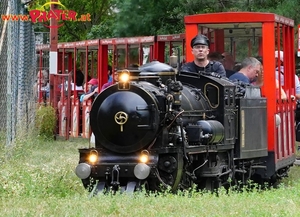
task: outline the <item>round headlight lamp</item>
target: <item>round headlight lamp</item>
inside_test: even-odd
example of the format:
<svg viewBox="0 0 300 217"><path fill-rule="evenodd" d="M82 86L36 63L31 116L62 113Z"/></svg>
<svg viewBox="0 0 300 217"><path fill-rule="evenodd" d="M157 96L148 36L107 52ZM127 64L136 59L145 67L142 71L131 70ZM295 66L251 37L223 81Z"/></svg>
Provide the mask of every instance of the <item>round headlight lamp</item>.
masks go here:
<svg viewBox="0 0 300 217"><path fill-rule="evenodd" d="M122 71L119 75L119 82L124 83L128 83L130 79L130 75L129 71Z"/></svg>
<svg viewBox="0 0 300 217"><path fill-rule="evenodd" d="M147 150L143 150L141 153L141 156L140 154L139 159L140 163L148 163L149 159L149 152Z"/></svg>
<svg viewBox="0 0 300 217"><path fill-rule="evenodd" d="M97 150L91 150L89 154L88 159L89 163L93 164L97 162L99 157L98 152Z"/></svg>

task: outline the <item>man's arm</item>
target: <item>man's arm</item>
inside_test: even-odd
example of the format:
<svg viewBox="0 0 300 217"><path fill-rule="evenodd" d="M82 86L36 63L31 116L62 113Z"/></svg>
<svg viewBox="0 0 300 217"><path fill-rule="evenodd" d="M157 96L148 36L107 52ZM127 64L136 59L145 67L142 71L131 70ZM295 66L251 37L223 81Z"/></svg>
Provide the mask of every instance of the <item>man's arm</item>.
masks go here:
<svg viewBox="0 0 300 217"><path fill-rule="evenodd" d="M84 95L83 100L84 101L88 100L88 99L94 95L96 93L98 93L98 87L92 92L88 93Z"/></svg>
<svg viewBox="0 0 300 217"><path fill-rule="evenodd" d="M226 71L223 65L221 64L223 63L217 62L215 64L217 63L218 64L218 68L216 69L216 73L220 74L222 77L226 77Z"/></svg>

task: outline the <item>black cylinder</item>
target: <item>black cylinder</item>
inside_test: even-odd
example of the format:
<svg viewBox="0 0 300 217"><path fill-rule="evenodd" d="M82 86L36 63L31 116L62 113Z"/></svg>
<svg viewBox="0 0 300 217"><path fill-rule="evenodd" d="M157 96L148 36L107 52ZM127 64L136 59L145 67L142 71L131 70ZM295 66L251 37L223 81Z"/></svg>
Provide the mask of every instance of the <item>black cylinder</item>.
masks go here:
<svg viewBox="0 0 300 217"><path fill-rule="evenodd" d="M212 135L208 138L208 142L209 144L218 143L222 141L224 137L224 127L220 122L213 120L199 120L201 121L197 121L197 125L199 125L202 127L203 135L208 134Z"/></svg>

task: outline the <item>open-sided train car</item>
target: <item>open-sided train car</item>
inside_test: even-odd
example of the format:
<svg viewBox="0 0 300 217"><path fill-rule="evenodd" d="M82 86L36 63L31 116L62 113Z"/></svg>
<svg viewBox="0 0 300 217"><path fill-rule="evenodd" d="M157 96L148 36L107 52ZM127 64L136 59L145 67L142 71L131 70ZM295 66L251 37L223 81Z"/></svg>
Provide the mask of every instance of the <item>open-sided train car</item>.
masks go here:
<svg viewBox="0 0 300 217"><path fill-rule="evenodd" d="M142 65L155 59L167 63L171 64L169 56L176 52L181 48L181 54L184 54L185 34L173 34L171 35L145 36L120 38L97 39L71 42L66 42L58 43L57 48L57 74L49 75L54 77L50 81L50 87L63 83L62 80L67 81L72 71L81 70L84 74L85 78L94 77L98 79L99 87L108 81L107 73L109 64L113 69L118 68L126 68L131 65ZM59 91L51 91L55 89L50 88L51 93L49 99L51 103L58 111L58 121L57 130L58 136L67 138L72 137L79 137L88 138L90 134L89 125L89 113L91 106L91 100L84 101L80 107L79 99L80 93L71 91L71 95L75 95L73 99L65 97L66 95ZM49 70L49 56L50 44L41 44L36 46L38 70L41 72L44 69ZM75 76L70 78L76 83L78 78ZM41 102L44 100L41 96L37 101ZM58 100L62 106L58 107Z"/></svg>

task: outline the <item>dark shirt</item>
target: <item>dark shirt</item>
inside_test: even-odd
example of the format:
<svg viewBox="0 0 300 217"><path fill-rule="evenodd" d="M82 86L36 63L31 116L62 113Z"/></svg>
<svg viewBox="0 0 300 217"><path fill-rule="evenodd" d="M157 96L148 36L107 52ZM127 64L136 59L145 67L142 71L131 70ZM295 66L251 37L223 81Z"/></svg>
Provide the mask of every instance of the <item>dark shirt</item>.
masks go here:
<svg viewBox="0 0 300 217"><path fill-rule="evenodd" d="M241 81L245 83L249 84L251 83L249 78L242 73L241 72L237 72L235 73L229 77L229 80L234 81Z"/></svg>
<svg viewBox="0 0 300 217"><path fill-rule="evenodd" d="M224 77L226 76L226 72L224 67L221 62L215 61L209 61L209 65L208 63L205 67L200 67L195 64L194 61L193 62L189 62L184 64L181 68L180 71L189 72L214 72Z"/></svg>
<svg viewBox="0 0 300 217"><path fill-rule="evenodd" d="M237 72L235 71L226 69L226 77L228 78L235 73Z"/></svg>

